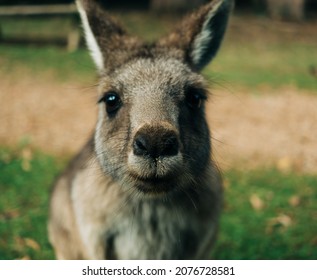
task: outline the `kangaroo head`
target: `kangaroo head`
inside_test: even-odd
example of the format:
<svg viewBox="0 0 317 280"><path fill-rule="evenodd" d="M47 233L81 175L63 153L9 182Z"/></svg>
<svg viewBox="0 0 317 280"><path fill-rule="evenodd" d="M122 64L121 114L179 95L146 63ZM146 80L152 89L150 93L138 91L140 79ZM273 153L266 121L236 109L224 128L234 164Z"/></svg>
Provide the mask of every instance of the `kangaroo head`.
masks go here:
<svg viewBox="0 0 317 280"><path fill-rule="evenodd" d="M217 52L223 37L232 5L231 0L215 0L207 4L183 21L174 32L154 43L145 43L130 35L112 19L95 0L78 0L77 4L84 27L87 44L100 75L99 92L99 115L95 133L95 152L103 170L122 186L139 190L144 193L165 193L189 187L199 181L208 168L211 150L210 137L204 111L207 89L203 78L199 73L213 58Z"/></svg>

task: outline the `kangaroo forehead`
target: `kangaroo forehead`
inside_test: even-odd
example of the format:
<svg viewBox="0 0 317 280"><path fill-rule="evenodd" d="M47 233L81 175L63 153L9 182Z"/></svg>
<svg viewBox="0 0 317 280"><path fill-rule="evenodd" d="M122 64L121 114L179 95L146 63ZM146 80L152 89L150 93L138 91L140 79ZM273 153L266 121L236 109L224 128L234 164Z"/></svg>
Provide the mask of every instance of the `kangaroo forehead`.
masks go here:
<svg viewBox="0 0 317 280"><path fill-rule="evenodd" d="M112 82L125 87L137 88L150 87L159 89L163 87L178 86L183 86L189 84L203 84L203 79L199 74L192 72L188 66L175 58L161 57L156 59L142 58L131 61L114 72L111 78Z"/></svg>

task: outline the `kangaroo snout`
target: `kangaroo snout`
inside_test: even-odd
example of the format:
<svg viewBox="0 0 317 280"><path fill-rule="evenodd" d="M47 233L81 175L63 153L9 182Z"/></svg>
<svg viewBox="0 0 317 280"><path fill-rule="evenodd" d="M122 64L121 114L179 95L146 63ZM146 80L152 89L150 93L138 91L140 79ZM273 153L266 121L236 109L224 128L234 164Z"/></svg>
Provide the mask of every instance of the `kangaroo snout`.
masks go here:
<svg viewBox="0 0 317 280"><path fill-rule="evenodd" d="M178 134L176 129L172 129L171 125L159 124L154 125L146 124L139 128L136 132L132 142L132 150L129 155L128 161L129 171L131 176L135 182L134 186L142 191L151 192L153 191L158 192L159 188L162 192L174 189L169 185L179 176L177 175L183 166L183 158L180 152L180 147L181 147Z"/></svg>
<svg viewBox="0 0 317 280"><path fill-rule="evenodd" d="M146 125L139 129L134 138L133 143L133 151L134 155L144 157L149 157L154 160L157 160L165 157L169 157L176 156L179 151L179 142L177 134L174 130L168 129L162 126L148 126Z"/></svg>

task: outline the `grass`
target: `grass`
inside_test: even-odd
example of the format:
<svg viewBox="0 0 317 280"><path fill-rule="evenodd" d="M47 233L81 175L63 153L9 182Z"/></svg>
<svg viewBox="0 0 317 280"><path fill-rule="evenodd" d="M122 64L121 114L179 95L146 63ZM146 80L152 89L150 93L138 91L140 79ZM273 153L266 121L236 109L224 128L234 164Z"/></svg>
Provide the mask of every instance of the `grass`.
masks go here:
<svg viewBox="0 0 317 280"><path fill-rule="evenodd" d="M67 81L72 80L84 82L91 82L95 76L95 68L91 60L87 51L83 49L78 49L77 51L70 53L62 49L53 46L51 47L37 48L30 46L21 47L19 46L8 46L0 45L0 57L0 73L7 75L16 71L18 72L27 72L27 75L38 77L44 76L43 73L48 73L59 81Z"/></svg>
<svg viewBox="0 0 317 280"><path fill-rule="evenodd" d="M265 169L251 172L232 170L225 173L226 199L218 242L212 258L223 259L317 259L317 176L289 174L283 174L273 169ZM0 194L0 259L19 259L23 258L38 259L53 259L54 255L51 247L48 242L46 229L47 219L49 190L53 179L65 164L65 160L61 162L49 156L39 152L35 152L26 146L13 150L0 148ZM250 203L250 198L255 196L257 203Z"/></svg>
<svg viewBox="0 0 317 280"><path fill-rule="evenodd" d="M299 89L306 89L316 92L317 86L316 77L309 74L309 68L314 65L314 61L317 61L316 45L296 44L288 45L285 43L275 43L268 46L261 46L249 44L243 45L235 45L228 39L225 43L214 63L209 66L205 72L206 76L211 78L216 74L216 80L224 81L224 83L228 83L249 88L255 88L263 86L274 88L289 86Z"/></svg>
<svg viewBox="0 0 317 280"><path fill-rule="evenodd" d="M271 50L260 51L255 47L244 48L244 47L233 48L228 41L213 63L204 70L205 76L212 81L237 86L241 86L255 89L262 86L277 88L285 86L291 86L301 89L305 89L313 91L317 91L317 85L316 78L309 74L309 68L312 62L312 56L316 53L313 46L295 45L287 48L283 45L274 45ZM70 53L60 48L55 47L35 48L31 46L22 47L18 46L6 46L2 45L0 48L0 68L1 73L7 74L19 69L26 69L33 75L37 75L44 72L49 72L60 81L74 80L88 82L92 80L95 76L95 68L88 53L85 49L78 49L77 51ZM249 53L253 53L261 55L261 60L255 59L250 59Z"/></svg>
<svg viewBox="0 0 317 280"><path fill-rule="evenodd" d="M46 228L48 208L48 198L49 190L54 178L61 167L53 158L38 152L34 152L26 147L21 147L14 151L2 148L0 151L0 170L1 170L0 183L0 259L53 259L53 254L48 242Z"/></svg>
<svg viewBox="0 0 317 280"><path fill-rule="evenodd" d="M295 41L266 38L259 34L260 41L255 38L249 38L241 32L241 39L237 33L236 27L230 31L219 54L213 63L205 69L204 73L206 77L221 84L256 88L264 86L276 88L290 86L300 89L306 89L316 93L317 87L316 77L309 73L310 67L316 67L317 56L316 45L312 40L306 39ZM27 46L0 45L0 56L1 72L9 73L15 69L28 67L31 73L50 72L59 79L77 79L89 81L95 72L87 51L84 48L69 54L65 49L50 46L39 48L31 45ZM60 18L29 18L2 19L1 24L4 38L24 36L25 37L53 37L66 35L73 25L74 19L66 17ZM122 15L118 15L130 31L150 41L164 34L173 27L179 18L170 16L161 17L151 14L142 14L133 12ZM24 25L23 34L21 34L21 25ZM270 32L275 33L272 27Z"/></svg>
<svg viewBox="0 0 317 280"><path fill-rule="evenodd" d="M14 17L4 17L0 19L2 30L2 36L5 38L13 38L22 37L35 38L39 37L44 38L48 38L55 37L60 38L68 34L66 33L73 28L76 23L79 24L77 18L70 16L63 17L55 16L48 17L46 16L29 17L21 16L16 16ZM23 28L20 27L23 26Z"/></svg>
<svg viewBox="0 0 317 280"><path fill-rule="evenodd" d="M227 189L225 193L225 206L219 238L214 254L216 259L252 259L317 259L317 176L286 174L281 173L274 169L267 169L254 171L244 171L231 170L225 174Z"/></svg>

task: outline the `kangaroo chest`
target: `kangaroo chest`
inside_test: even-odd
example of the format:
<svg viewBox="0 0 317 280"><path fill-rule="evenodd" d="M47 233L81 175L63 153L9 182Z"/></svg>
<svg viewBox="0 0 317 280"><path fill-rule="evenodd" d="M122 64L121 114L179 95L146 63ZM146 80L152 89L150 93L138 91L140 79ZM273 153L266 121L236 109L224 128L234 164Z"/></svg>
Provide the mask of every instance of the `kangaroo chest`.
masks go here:
<svg viewBox="0 0 317 280"><path fill-rule="evenodd" d="M155 206L144 203L134 210L119 218L113 225L111 229L106 235L106 258L125 259L167 259L194 258L195 254L198 249L197 234L198 225L188 219L188 214L186 220L179 209L165 208L162 206Z"/></svg>
<svg viewBox="0 0 317 280"><path fill-rule="evenodd" d="M179 193L175 197L171 197L165 200L145 199L135 199L124 198L118 186L114 185L108 188L100 188L100 184L94 181L96 177L90 176L83 172L81 176L77 175L72 192L73 207L81 240L83 245L86 258L95 259L193 259L201 258L201 249L207 246L214 233L216 220L214 219L216 203L211 203L212 198L210 193L206 192L199 196L194 193L185 194ZM97 186L96 191L92 191L93 186ZM83 184L76 184L79 180Z"/></svg>

